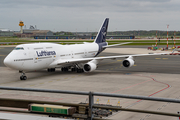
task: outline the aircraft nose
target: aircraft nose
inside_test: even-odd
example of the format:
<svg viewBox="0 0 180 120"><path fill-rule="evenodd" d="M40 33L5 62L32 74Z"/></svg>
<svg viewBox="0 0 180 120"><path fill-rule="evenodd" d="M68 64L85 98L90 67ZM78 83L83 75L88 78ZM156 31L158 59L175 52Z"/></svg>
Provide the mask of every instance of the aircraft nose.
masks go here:
<svg viewBox="0 0 180 120"><path fill-rule="evenodd" d="M8 55L4 60L4 64L8 67L10 66L12 62L10 58L9 57Z"/></svg>

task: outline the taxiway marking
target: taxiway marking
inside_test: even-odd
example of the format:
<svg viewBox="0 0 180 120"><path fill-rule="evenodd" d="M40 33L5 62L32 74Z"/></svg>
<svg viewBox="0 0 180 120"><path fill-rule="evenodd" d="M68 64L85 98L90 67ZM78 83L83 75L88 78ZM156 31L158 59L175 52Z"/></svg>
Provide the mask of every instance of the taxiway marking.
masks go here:
<svg viewBox="0 0 180 120"><path fill-rule="evenodd" d="M154 58L157 59L161 59L165 60L169 58Z"/></svg>
<svg viewBox="0 0 180 120"><path fill-rule="evenodd" d="M120 91L134 87L138 85L140 85L150 81L153 81L152 80L148 80L141 82L127 87L111 92L112 93L116 93Z"/></svg>

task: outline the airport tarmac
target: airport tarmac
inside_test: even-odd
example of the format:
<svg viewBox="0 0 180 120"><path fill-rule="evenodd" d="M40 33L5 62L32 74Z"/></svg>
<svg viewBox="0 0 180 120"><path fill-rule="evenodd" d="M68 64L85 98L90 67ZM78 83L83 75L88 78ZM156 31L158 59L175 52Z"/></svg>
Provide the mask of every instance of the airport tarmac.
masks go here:
<svg viewBox="0 0 180 120"><path fill-rule="evenodd" d="M179 99L180 97L180 84L179 79L180 77L179 72L180 65L179 63L180 59L179 55L174 56L168 55L156 56L136 57L135 60L136 62L134 66L130 68L124 68L121 64L123 58L114 60L104 60L100 63L98 69L90 73L61 72L58 68L56 72L47 72L46 70L42 70L31 72L29 72L26 74L28 78L26 81L20 81L19 78L20 74L18 71L8 68L3 65L3 60L8 53L14 48L12 47L0 47L0 86L18 87L29 88L52 89L62 90L83 91L89 91L111 93L124 94L135 95L148 96ZM120 101L120 105L124 108L128 108L159 111L164 112L178 113L176 112L180 110L180 106L179 104L163 102L156 102L141 100L133 100L129 99L117 98L100 97L96 96L94 102L99 98L99 104L107 104L109 99L111 105L117 105L118 101ZM27 99L52 101L65 102L77 103L82 102L87 102L87 96L68 95L62 94L37 93L31 92L10 91L0 90L0 97L9 98ZM146 114L142 113L125 112L121 111L109 117L109 119L121 120L162 120L166 119L176 120L176 117L172 117ZM128 46L124 48L124 53L121 47L112 48L108 49L99 55L100 56L114 55L125 54L125 53L130 54L131 52L135 53L147 48L135 49L133 50Z"/></svg>

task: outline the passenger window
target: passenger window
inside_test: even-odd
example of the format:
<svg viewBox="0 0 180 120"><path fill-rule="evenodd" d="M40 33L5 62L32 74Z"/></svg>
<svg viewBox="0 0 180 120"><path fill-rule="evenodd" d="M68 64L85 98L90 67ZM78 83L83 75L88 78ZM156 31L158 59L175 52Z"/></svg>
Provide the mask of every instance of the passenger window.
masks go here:
<svg viewBox="0 0 180 120"><path fill-rule="evenodd" d="M22 47L15 47L14 50L24 50L24 48Z"/></svg>

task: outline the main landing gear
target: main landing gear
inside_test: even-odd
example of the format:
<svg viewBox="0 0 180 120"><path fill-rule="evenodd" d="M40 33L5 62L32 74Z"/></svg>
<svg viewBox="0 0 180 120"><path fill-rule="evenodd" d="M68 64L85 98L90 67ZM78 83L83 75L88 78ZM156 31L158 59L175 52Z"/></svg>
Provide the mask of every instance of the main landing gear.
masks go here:
<svg viewBox="0 0 180 120"><path fill-rule="evenodd" d="M75 67L72 68L65 67L61 68L62 73L63 72L72 71L72 72L76 71L78 73L83 73L85 71L83 69ZM71 69L71 70L70 71L70 69Z"/></svg>
<svg viewBox="0 0 180 120"><path fill-rule="evenodd" d="M47 71L50 72L55 72L55 68L48 68Z"/></svg>
<svg viewBox="0 0 180 120"><path fill-rule="evenodd" d="M82 69L77 69L77 73L83 73L85 71Z"/></svg>
<svg viewBox="0 0 180 120"><path fill-rule="evenodd" d="M27 79L27 75L26 77L25 73L22 72L22 75L20 76L20 80L26 80Z"/></svg>

